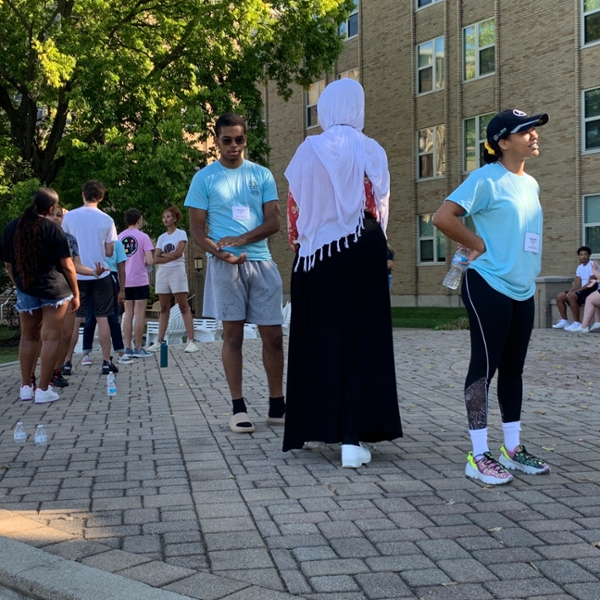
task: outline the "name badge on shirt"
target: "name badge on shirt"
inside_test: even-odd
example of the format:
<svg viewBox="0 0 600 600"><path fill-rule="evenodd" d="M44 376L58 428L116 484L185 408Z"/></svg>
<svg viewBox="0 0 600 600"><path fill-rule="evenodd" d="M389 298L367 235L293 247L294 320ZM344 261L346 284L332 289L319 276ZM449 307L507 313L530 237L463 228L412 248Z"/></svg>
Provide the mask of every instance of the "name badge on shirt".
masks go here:
<svg viewBox="0 0 600 600"><path fill-rule="evenodd" d="M250 220L250 210L249 206L235 206L235 204L232 208L232 218L235 220Z"/></svg>
<svg viewBox="0 0 600 600"><path fill-rule="evenodd" d="M540 249L540 235L535 233L526 232L525 237L525 241L524 250L527 252L539 253Z"/></svg>

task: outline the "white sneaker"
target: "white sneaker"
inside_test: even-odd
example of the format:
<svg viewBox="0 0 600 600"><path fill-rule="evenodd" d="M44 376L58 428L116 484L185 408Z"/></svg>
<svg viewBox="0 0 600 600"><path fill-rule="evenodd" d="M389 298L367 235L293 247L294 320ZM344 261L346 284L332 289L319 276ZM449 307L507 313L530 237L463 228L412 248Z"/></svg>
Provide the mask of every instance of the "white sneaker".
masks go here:
<svg viewBox="0 0 600 600"><path fill-rule="evenodd" d="M86 354L82 357L81 364L83 366L91 366L92 362L88 354Z"/></svg>
<svg viewBox="0 0 600 600"><path fill-rule="evenodd" d="M364 464L371 462L371 453L361 442L359 446L347 444L342 444L342 468L357 468Z"/></svg>
<svg viewBox="0 0 600 600"><path fill-rule="evenodd" d="M600 329L600 322L596 322L589 328L590 332L592 332L596 331Z"/></svg>
<svg viewBox="0 0 600 600"><path fill-rule="evenodd" d="M118 359L118 363L123 364L131 364L135 362L132 357L126 354L122 354L124 355L119 355Z"/></svg>
<svg viewBox="0 0 600 600"><path fill-rule="evenodd" d="M29 401L32 399L34 391L32 386L25 385L20 387L20 400L25 401Z"/></svg>
<svg viewBox="0 0 600 600"><path fill-rule="evenodd" d="M560 319L557 323L552 326L552 328L557 329L562 329L566 328L569 324L569 321L566 319Z"/></svg>
<svg viewBox="0 0 600 600"><path fill-rule="evenodd" d="M52 386L49 385L46 391L37 388L35 394L35 404L41 404L50 403L59 400L60 396L55 392L53 390Z"/></svg>
<svg viewBox="0 0 600 600"><path fill-rule="evenodd" d="M573 322L573 323L569 325L564 328L565 331L572 331L577 329L577 328L581 326L581 323L579 322Z"/></svg>
<svg viewBox="0 0 600 600"><path fill-rule="evenodd" d="M194 340L189 340L184 351L185 352L190 353L197 352L199 349Z"/></svg>
<svg viewBox="0 0 600 600"><path fill-rule="evenodd" d="M159 352L161 347L161 343L159 342L155 342L146 348L147 351L152 352Z"/></svg>
<svg viewBox="0 0 600 600"><path fill-rule="evenodd" d="M582 327L580 324L579 326L575 328L571 328L567 331L574 333L581 333L585 334L589 332L589 327Z"/></svg>

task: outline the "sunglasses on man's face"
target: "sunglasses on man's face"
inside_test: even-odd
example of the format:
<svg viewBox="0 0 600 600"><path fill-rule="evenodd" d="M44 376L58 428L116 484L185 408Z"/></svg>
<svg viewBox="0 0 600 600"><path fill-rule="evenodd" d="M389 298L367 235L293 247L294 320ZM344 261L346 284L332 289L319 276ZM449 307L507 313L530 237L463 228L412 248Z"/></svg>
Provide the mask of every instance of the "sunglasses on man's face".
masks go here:
<svg viewBox="0 0 600 600"><path fill-rule="evenodd" d="M247 136L243 135L242 136L238 136L234 138L228 137L223 137L219 138L219 139L223 145L228 146L232 145L235 141L235 144L239 146L244 144L246 141L246 137Z"/></svg>

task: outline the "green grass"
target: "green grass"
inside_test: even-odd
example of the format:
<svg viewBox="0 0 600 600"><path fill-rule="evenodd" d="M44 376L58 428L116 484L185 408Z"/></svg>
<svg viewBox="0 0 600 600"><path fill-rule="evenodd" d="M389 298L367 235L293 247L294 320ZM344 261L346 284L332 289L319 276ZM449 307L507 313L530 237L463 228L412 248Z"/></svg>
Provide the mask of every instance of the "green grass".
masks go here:
<svg viewBox="0 0 600 600"><path fill-rule="evenodd" d="M413 307L412 307L392 307L392 321L393 327L410 328L443 329L468 329L467 313L464 308Z"/></svg>
<svg viewBox="0 0 600 600"><path fill-rule="evenodd" d="M17 330L10 329L4 326L0 326L0 364L1 364L18 360L18 344L19 334Z"/></svg>

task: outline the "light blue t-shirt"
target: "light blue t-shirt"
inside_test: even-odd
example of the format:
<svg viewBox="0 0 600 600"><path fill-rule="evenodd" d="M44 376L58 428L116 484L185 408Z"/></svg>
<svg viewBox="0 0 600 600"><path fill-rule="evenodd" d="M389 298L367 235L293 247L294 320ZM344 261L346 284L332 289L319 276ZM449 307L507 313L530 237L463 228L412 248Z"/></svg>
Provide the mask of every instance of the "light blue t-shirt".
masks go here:
<svg viewBox="0 0 600 600"><path fill-rule="evenodd" d="M492 163L474 171L447 199L465 208L465 216L471 216L478 234L485 242L486 252L472 262L469 268L475 269L492 288L515 300L522 301L532 297L535 291L535 280L541 269L541 261L543 226L543 214L539 199L539 187L535 179L528 175L518 176L508 171L500 163ZM539 234L539 252L525 251L526 233Z"/></svg>
<svg viewBox="0 0 600 600"><path fill-rule="evenodd" d="M226 236L239 236L256 228L264 222L263 203L278 200L277 189L273 175L268 169L246 160L236 169L227 169L218 160L207 166L194 175L184 205L188 207L207 210L208 237L214 242ZM250 261L271 260L267 239L237 247L227 247L223 249L237 256L246 252Z"/></svg>
<svg viewBox="0 0 600 600"><path fill-rule="evenodd" d="M123 245L121 241L118 240L114 242L114 250L112 256L106 258L107 265L111 272L118 272L118 268L117 266L119 263L126 262L127 258Z"/></svg>

